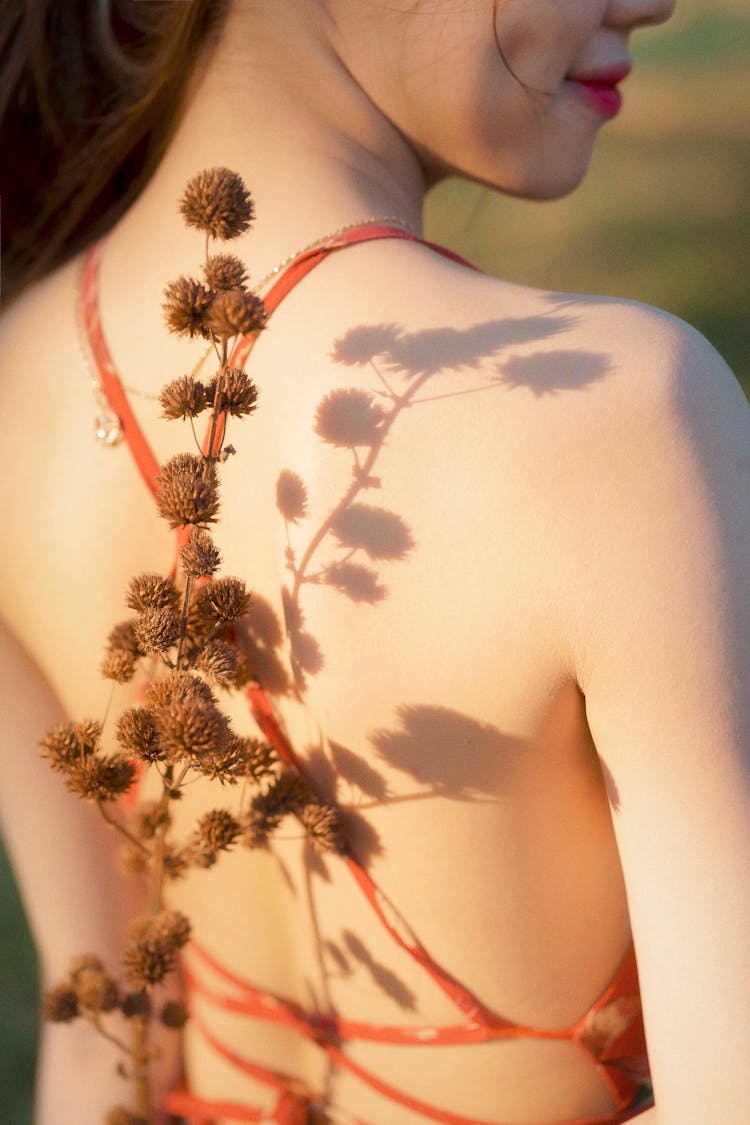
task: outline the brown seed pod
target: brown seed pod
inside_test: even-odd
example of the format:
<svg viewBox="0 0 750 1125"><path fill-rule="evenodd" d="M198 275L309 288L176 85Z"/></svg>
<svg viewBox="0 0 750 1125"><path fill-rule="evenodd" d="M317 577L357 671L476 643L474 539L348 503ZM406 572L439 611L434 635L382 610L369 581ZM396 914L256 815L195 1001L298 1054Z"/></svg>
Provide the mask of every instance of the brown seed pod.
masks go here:
<svg viewBox="0 0 750 1125"><path fill-rule="evenodd" d="M185 375L171 381L162 388L159 398L162 407L163 417L173 420L197 417L208 405L206 394L206 389L203 383L189 375Z"/></svg>
<svg viewBox="0 0 750 1125"><path fill-rule="evenodd" d="M186 224L221 240L231 240L249 228L254 217L253 203L245 184L237 173L225 167L214 167L200 172L189 181L182 195L179 206Z"/></svg>
<svg viewBox="0 0 750 1125"><path fill-rule="evenodd" d="M215 295L195 279L182 276L165 287L162 308L165 322L169 331L177 335L186 335L191 338L197 336L208 337L207 316Z"/></svg>
<svg viewBox="0 0 750 1125"><path fill-rule="evenodd" d="M206 329L223 341L237 335L243 335L260 331L265 327L267 320L263 300L249 291L237 289L219 291L215 294L205 318Z"/></svg>

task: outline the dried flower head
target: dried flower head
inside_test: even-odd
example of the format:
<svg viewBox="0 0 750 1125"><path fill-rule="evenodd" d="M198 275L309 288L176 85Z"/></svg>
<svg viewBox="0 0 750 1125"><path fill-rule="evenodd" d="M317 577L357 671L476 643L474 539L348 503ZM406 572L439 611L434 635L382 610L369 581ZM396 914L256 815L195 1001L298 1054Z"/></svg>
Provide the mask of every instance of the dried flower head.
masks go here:
<svg viewBox="0 0 750 1125"><path fill-rule="evenodd" d="M161 743L170 759L176 760L221 752L231 739L231 732L227 718L218 708L208 686L197 677L186 673L176 673L160 682L168 686L159 688L157 692L150 691L149 699ZM157 703L151 701L163 697L166 701Z"/></svg>
<svg viewBox="0 0 750 1125"><path fill-rule="evenodd" d="M218 622L230 622L243 616L248 610L250 596L243 581L233 577L223 577L205 585L198 592L196 599L198 611L206 617Z"/></svg>
<svg viewBox="0 0 750 1125"><path fill-rule="evenodd" d="M144 706L135 706L124 711L116 721L115 736L123 749L150 763L164 759L164 752L159 742L157 729L151 712Z"/></svg>
<svg viewBox="0 0 750 1125"><path fill-rule="evenodd" d="M186 1007L181 1003L177 1001L168 1001L162 1008L159 1018L164 1025L173 1029L178 1029L183 1027L188 1017L188 1013Z"/></svg>
<svg viewBox="0 0 750 1125"><path fill-rule="evenodd" d="M100 967L88 967L77 973L74 983L75 992L81 1008L93 1012L107 1012L112 1010L118 1005L119 999L117 986L114 980Z"/></svg>
<svg viewBox="0 0 750 1125"><path fill-rule="evenodd" d="M198 676L192 673L183 671L175 671L151 683L148 688L147 695L148 706L154 709L165 707L175 701L184 701L198 696L207 703L216 703L215 697L209 686Z"/></svg>
<svg viewBox="0 0 750 1125"><path fill-rule="evenodd" d="M204 814L198 821L195 838L196 845L199 850L210 854L231 848L241 831L240 825L236 818L227 809L213 809Z"/></svg>
<svg viewBox="0 0 750 1125"><path fill-rule="evenodd" d="M205 319L206 328L218 338L224 340L234 336L258 332L265 327L267 319L262 299L249 291L241 289L220 290L214 296Z"/></svg>
<svg viewBox="0 0 750 1125"><path fill-rule="evenodd" d="M211 290L243 289L248 279L248 273L245 265L237 256L227 253L221 253L209 256L204 266L204 273L207 285Z"/></svg>
<svg viewBox="0 0 750 1125"><path fill-rule="evenodd" d="M126 876L141 876L149 870L151 857L149 853L131 843L127 843L122 846L118 853L118 861L120 869Z"/></svg>
<svg viewBox="0 0 750 1125"><path fill-rule="evenodd" d="M68 974L71 982L75 983L81 973L91 969L104 972L104 966L101 958L94 954L83 954L73 958L70 964Z"/></svg>
<svg viewBox="0 0 750 1125"><path fill-rule="evenodd" d="M171 822L169 810L159 800L143 801L133 810L131 823L134 834L142 840L152 839L160 829L168 826Z"/></svg>
<svg viewBox="0 0 750 1125"><path fill-rule="evenodd" d="M168 844L165 849L163 862L164 864L164 875L166 879L174 880L182 877L185 873L190 863L190 858L188 849L178 847Z"/></svg>
<svg viewBox="0 0 750 1125"><path fill-rule="evenodd" d="M171 609L176 611L179 605L180 597L179 593L171 579L155 573L143 573L134 577L130 581L126 595L126 601L129 607L141 613L148 609ZM135 627L137 639L137 621Z"/></svg>
<svg viewBox="0 0 750 1125"><path fill-rule="evenodd" d="M207 320L208 314L213 302L214 294L195 279L182 276L167 285L164 290L162 308L166 325L169 331L177 335L186 335L192 338L196 336L208 337Z"/></svg>
<svg viewBox="0 0 750 1125"><path fill-rule="evenodd" d="M235 646L223 641L212 641L202 649L196 663L196 667L220 687L227 688L233 685L239 661L239 655Z"/></svg>
<svg viewBox="0 0 750 1125"><path fill-rule="evenodd" d="M44 994L42 1002L42 1010L43 1018L51 1022L70 1022L79 1015L78 999L75 990L68 981L57 985L50 989Z"/></svg>
<svg viewBox="0 0 750 1125"><path fill-rule="evenodd" d="M174 610L165 608L153 608L144 610L136 624L136 635L140 645L146 653L164 653L177 642L180 632L180 619Z"/></svg>
<svg viewBox="0 0 750 1125"><path fill-rule="evenodd" d="M124 995L121 1000L120 1007L123 1014L126 1018L140 1017L141 1018L149 1018L151 1011L151 1003L149 995L146 990L142 989Z"/></svg>
<svg viewBox="0 0 750 1125"><path fill-rule="evenodd" d="M121 684L130 682L135 674L136 666L136 658L133 654L120 649L111 649L106 651L100 665L101 674L105 679L109 679Z"/></svg>
<svg viewBox="0 0 750 1125"><path fill-rule="evenodd" d="M346 849L341 813L335 806L321 802L313 801L303 807L299 814L299 818L306 831L311 844L318 853L332 852L343 853Z"/></svg>
<svg viewBox="0 0 750 1125"><path fill-rule="evenodd" d="M190 938L190 922L186 916L177 911L163 911L155 915L138 918L129 927L127 944L124 955L124 961L130 980L147 986L159 983L173 969L177 953Z"/></svg>
<svg viewBox="0 0 750 1125"><path fill-rule="evenodd" d="M100 723L93 720L85 720L79 723L67 722L52 725L41 740L42 756L48 760L53 769L64 772L80 765L98 749L102 728Z"/></svg>
<svg viewBox="0 0 750 1125"><path fill-rule="evenodd" d="M216 238L223 240L233 239L248 229L254 217L254 210L251 197L240 176L226 167L216 167L199 172L188 182L179 204L186 225L196 228Z"/></svg>
<svg viewBox="0 0 750 1125"><path fill-rule="evenodd" d="M142 654L139 647L135 631L135 620L131 619L115 625L108 635L107 642L109 650L117 650L132 654L135 657Z"/></svg>
<svg viewBox="0 0 750 1125"><path fill-rule="evenodd" d="M273 776L279 763L279 758L275 751L270 745L252 737L242 739L243 748L245 755L245 774L257 782L264 777Z"/></svg>
<svg viewBox="0 0 750 1125"><path fill-rule="evenodd" d="M215 466L200 456L181 452L168 460L162 468L157 480L159 490L157 498L160 514L173 528L184 525L214 522L219 509L219 498Z"/></svg>
<svg viewBox="0 0 750 1125"><path fill-rule="evenodd" d="M198 416L207 406L206 388L203 383L189 375L185 375L171 381L162 388L159 398L162 407L163 417L174 420Z"/></svg>
<svg viewBox="0 0 750 1125"><path fill-rule="evenodd" d="M240 368L229 368L224 372L222 386L221 408L232 416L239 417L252 413L257 406L258 392L257 387L247 374ZM218 381L218 377L214 377L207 386L206 393L213 402Z"/></svg>
<svg viewBox="0 0 750 1125"><path fill-rule="evenodd" d="M198 578L212 576L220 566L221 556L209 533L202 529L198 528L193 530L189 541L180 550L180 562L187 576Z"/></svg>
<svg viewBox="0 0 750 1125"><path fill-rule="evenodd" d="M105 802L110 801L126 792L132 784L135 777L135 767L125 754L119 752L107 756L91 755L80 764L69 770L66 779L66 785L76 796L89 801Z"/></svg>

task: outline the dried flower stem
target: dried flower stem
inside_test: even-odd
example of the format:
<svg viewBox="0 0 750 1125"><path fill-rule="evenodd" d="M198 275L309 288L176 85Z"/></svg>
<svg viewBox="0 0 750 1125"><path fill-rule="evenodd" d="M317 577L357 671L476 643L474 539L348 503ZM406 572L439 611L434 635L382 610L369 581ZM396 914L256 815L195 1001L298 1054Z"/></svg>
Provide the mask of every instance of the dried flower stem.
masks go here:
<svg viewBox="0 0 750 1125"><path fill-rule="evenodd" d="M150 857L150 853L147 847L120 822L109 815L103 802L99 801L97 806L104 820L124 836L130 842L146 855Z"/></svg>
<svg viewBox="0 0 750 1125"><path fill-rule="evenodd" d="M86 1017L91 1024L96 1029L97 1033L117 1047L121 1051L129 1056L131 1055L131 1046L123 1041L103 1027L100 1018L96 1015L91 1015Z"/></svg>

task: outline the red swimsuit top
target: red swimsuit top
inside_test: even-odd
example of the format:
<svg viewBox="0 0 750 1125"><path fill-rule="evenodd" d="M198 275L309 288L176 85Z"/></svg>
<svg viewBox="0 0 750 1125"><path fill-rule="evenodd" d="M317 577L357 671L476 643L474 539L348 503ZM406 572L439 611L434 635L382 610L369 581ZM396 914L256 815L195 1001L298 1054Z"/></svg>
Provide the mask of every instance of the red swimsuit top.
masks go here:
<svg viewBox="0 0 750 1125"><path fill-rule="evenodd" d="M394 942L412 958L453 1003L460 1019L448 1026L387 1026L307 1012L296 1004L258 988L228 969L193 941L183 967L192 1010L194 1000L255 1019L283 1025L318 1045L335 1066L341 1067L390 1100L430 1120L451 1125L500 1125L443 1110L389 1084L357 1063L343 1050L347 1040L362 1040L416 1047L481 1043L496 1039L529 1038L572 1042L586 1053L610 1092L616 1107L609 1113L556 1123L560 1125L619 1125L651 1105L648 1088L649 1074L635 957L632 946L606 990L570 1028L545 1029L515 1024L489 1009L431 957L396 909L386 900L355 856L347 852L342 858L378 920ZM299 1125L325 1120L325 1107L291 1077L258 1065L219 1042L193 1009L190 1023L223 1059L276 1092L276 1103L270 1111L243 1104L204 1100L182 1089L166 1097L163 1108L195 1125L211 1125L217 1119ZM108 402L119 418L126 441L146 485L154 496L159 466L138 425L112 361L100 326L97 303L98 249L95 244L85 257L80 309L88 343ZM424 242L400 228L375 224L359 226L298 255L280 274L264 299L267 312L271 314L291 289L330 253L354 244L384 238ZM303 767L276 719L268 699L258 682L245 689L250 709L262 733L288 767L302 774ZM245 364L253 342L249 336L237 341L229 363L236 368ZM189 966L200 962L222 985L214 989L201 981ZM441 255L470 266L450 251L431 243L423 243ZM352 1125L366 1125L352 1118Z"/></svg>

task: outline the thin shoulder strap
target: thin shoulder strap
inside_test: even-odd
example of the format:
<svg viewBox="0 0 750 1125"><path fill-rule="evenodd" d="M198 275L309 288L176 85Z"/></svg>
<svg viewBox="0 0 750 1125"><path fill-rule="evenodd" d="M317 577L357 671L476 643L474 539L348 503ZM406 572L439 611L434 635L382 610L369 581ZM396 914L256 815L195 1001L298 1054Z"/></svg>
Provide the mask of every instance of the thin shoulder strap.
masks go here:
<svg viewBox="0 0 750 1125"><path fill-rule="evenodd" d="M98 301L98 286L101 242L96 242L85 254L80 295L80 315L91 356L108 402L120 421L125 438L140 474L150 492L155 496L158 490L156 481L159 471L159 464L136 421L107 345L101 325ZM471 269L477 269L453 252L439 245L422 239L403 228L385 225L370 224L352 228L338 236L300 254L281 272L264 299L266 311L271 316L291 290L331 253L359 243L383 239L402 240L421 243L439 254ZM230 360L232 366L243 367L257 336L256 332L240 338L235 345Z"/></svg>

